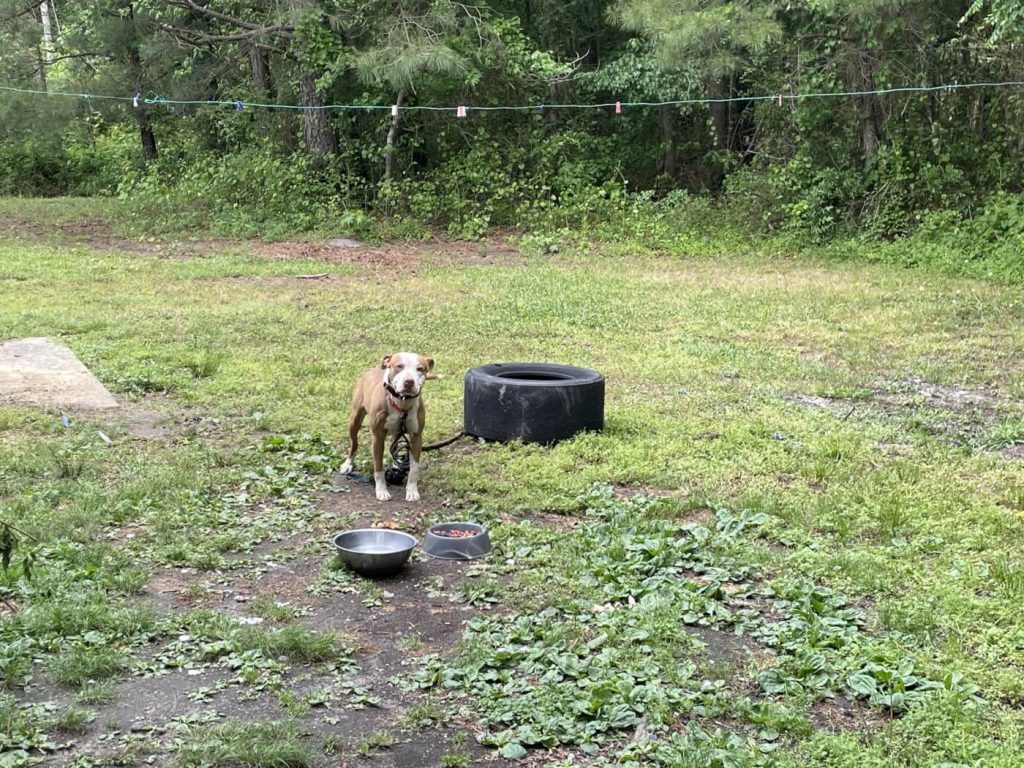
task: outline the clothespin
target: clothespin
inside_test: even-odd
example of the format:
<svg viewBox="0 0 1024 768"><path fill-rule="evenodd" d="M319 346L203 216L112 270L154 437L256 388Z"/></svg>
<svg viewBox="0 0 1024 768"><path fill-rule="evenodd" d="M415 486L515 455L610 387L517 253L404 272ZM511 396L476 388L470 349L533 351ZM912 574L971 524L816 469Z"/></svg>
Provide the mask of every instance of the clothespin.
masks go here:
<svg viewBox="0 0 1024 768"><path fill-rule="evenodd" d="M621 114L622 112L621 102L617 101L616 103L615 101L615 114Z"/></svg>
<svg viewBox="0 0 1024 768"><path fill-rule="evenodd" d="M397 104L393 104L391 107L391 116L394 117L398 117L399 113L399 108Z"/></svg>
<svg viewBox="0 0 1024 768"><path fill-rule="evenodd" d="M781 107L783 102L783 97L781 93L776 95L776 102L779 107Z"/></svg>
<svg viewBox="0 0 1024 768"><path fill-rule="evenodd" d="M540 104L538 107L540 113L543 114L544 112L545 106L544 104Z"/></svg>
<svg viewBox="0 0 1024 768"><path fill-rule="evenodd" d="M65 429L69 428L70 421L67 415L62 413L61 418L62 427Z"/></svg>
<svg viewBox="0 0 1024 768"><path fill-rule="evenodd" d="M457 106L457 117L467 117L467 107L463 105Z"/></svg>
<svg viewBox="0 0 1024 768"><path fill-rule="evenodd" d="M134 109L139 107L139 100L141 96L141 92L136 92L133 96L132 100Z"/></svg>
<svg viewBox="0 0 1024 768"><path fill-rule="evenodd" d="M235 107L236 111L242 111L244 107L244 104L242 100L236 100L235 103Z"/></svg>

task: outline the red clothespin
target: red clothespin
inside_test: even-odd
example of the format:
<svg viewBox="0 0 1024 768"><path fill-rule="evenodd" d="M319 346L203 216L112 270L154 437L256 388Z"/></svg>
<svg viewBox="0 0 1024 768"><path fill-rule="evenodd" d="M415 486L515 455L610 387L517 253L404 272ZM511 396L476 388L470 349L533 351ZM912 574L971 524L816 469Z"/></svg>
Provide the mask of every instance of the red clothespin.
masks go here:
<svg viewBox="0 0 1024 768"><path fill-rule="evenodd" d="M622 112L621 102L617 101L616 103L615 101L615 114L621 114Z"/></svg>
<svg viewBox="0 0 1024 768"><path fill-rule="evenodd" d="M457 117L467 117L467 109L465 105L461 105L457 107Z"/></svg>

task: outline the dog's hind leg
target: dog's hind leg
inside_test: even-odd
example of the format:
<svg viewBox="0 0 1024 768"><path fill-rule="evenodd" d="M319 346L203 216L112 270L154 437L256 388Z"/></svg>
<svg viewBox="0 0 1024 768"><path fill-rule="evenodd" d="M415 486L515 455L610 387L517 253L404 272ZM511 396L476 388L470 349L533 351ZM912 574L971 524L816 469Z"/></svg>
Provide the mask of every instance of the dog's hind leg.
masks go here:
<svg viewBox="0 0 1024 768"><path fill-rule="evenodd" d="M380 501L387 501L391 499L391 495L388 490L383 465L383 456L387 434L382 423L379 429L374 429L371 423L371 451L373 463L375 490L376 498Z"/></svg>
<svg viewBox="0 0 1024 768"><path fill-rule="evenodd" d="M355 407L351 410L348 424L350 441L348 454L346 459L339 471L344 474L352 471L354 462L354 458L358 447L358 433L361 428L366 411L360 405Z"/></svg>

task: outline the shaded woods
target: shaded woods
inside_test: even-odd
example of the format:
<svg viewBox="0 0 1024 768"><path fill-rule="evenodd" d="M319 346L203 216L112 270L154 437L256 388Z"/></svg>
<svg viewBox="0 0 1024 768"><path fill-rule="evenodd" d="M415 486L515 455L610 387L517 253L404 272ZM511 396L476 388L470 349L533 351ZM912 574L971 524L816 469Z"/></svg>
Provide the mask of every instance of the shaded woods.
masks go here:
<svg viewBox="0 0 1024 768"><path fill-rule="evenodd" d="M903 0L803 0L799 2L511 0L472 5L446 0L294 0L288 3L223 0L0 0L0 86L122 97L118 101L4 92L0 97L0 192L8 194L128 194L201 215L244 208L251 222L286 221L294 229L347 214L357 226L364 214L395 215L472 238L495 226L541 227L557 207L561 222L576 227L597 207L640 193L706 195L729 205L735 220L758 231L784 230L820 242L859 232L884 239L910 233L935 216L971 217L998 193L1016 194L1021 187L1024 90L1014 86L877 94L878 89L1024 80L1021 23L1010 3ZM488 111L473 107L668 101L712 101L674 106ZM221 106L146 104L146 99L227 102ZM237 100L287 105L288 109L235 108ZM843 98L789 98L807 93L858 92ZM457 105L470 105L466 118L455 117ZM750 99L777 93L787 99Z"/></svg>

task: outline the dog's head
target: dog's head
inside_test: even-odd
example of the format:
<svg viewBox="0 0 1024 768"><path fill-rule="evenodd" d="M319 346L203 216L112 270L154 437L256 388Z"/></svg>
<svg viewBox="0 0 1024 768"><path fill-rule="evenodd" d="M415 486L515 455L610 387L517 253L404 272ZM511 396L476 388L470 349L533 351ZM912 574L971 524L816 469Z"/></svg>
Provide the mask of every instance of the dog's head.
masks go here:
<svg viewBox="0 0 1024 768"><path fill-rule="evenodd" d="M418 396L426 379L434 366L434 360L414 353L402 352L384 356L381 363L381 367L384 372L384 383L389 386L402 397L414 397Z"/></svg>

